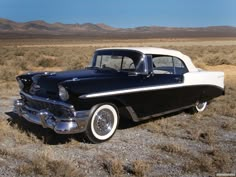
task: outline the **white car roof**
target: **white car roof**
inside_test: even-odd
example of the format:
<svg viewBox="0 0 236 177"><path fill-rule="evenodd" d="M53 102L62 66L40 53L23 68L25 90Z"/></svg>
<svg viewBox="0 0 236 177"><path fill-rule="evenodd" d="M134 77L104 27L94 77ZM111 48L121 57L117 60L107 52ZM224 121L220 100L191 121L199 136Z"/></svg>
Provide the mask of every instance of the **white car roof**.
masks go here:
<svg viewBox="0 0 236 177"><path fill-rule="evenodd" d="M194 72L199 70L194 66L194 65L191 60L187 55L185 55L179 51L175 50L161 48L149 47L121 47L117 48L104 48L98 49L95 51L104 50L129 50L136 51L140 52L144 54L150 54L163 55L167 55L176 57L181 59L185 64L189 71L190 72Z"/></svg>

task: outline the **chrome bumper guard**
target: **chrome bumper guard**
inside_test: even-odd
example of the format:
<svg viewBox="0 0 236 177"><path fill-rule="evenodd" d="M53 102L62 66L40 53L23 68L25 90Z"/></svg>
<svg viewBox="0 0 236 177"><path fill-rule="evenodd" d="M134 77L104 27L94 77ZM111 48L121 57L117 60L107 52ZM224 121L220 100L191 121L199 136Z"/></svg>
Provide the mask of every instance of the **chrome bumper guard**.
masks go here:
<svg viewBox="0 0 236 177"><path fill-rule="evenodd" d="M14 107L13 111L20 116L24 118L28 121L39 125L42 125L43 128L49 128L53 129L56 133L61 134L73 134L83 132L86 130L88 122L90 110L82 111L75 111L73 112L73 116L69 117L57 117L53 114L46 110L37 110L33 108L30 107L24 103L23 99L19 99L14 101ZM28 96L27 94L23 93L20 93L25 95L23 96ZM34 96L30 96L31 99L34 99ZM56 104L54 100L53 102L55 104Z"/></svg>

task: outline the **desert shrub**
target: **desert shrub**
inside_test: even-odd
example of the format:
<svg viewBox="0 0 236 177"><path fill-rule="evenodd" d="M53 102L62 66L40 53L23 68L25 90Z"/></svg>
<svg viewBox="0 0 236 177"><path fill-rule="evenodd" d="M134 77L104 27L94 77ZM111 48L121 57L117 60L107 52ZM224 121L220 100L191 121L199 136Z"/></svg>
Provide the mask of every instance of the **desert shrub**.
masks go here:
<svg viewBox="0 0 236 177"><path fill-rule="evenodd" d="M213 165L212 166L213 161L212 158L211 158L206 155L201 154L197 156L194 156L189 154L190 158L190 160L189 160L185 163L183 167L183 171L186 173L196 173L198 171L203 172L207 172L212 173L215 169Z"/></svg>
<svg viewBox="0 0 236 177"><path fill-rule="evenodd" d="M94 51L93 48L85 47L87 48L78 48L72 49L74 48L68 48L64 50L63 56L60 56L60 58L63 62L62 63L62 67L67 70L80 69L85 67L88 66L92 57L93 51Z"/></svg>
<svg viewBox="0 0 236 177"><path fill-rule="evenodd" d="M145 175L149 169L150 168L149 164L145 161L139 160L137 160L133 162L133 166L134 174L137 176L145 176Z"/></svg>
<svg viewBox="0 0 236 177"><path fill-rule="evenodd" d="M23 70L28 70L29 66L29 61L28 63L25 57L20 57L16 58L16 59L15 63L14 63L17 68L20 68L18 69L25 71Z"/></svg>
<svg viewBox="0 0 236 177"><path fill-rule="evenodd" d="M14 56L24 56L25 55L25 51L23 49L19 48L16 49L14 54L16 55Z"/></svg>
<svg viewBox="0 0 236 177"><path fill-rule="evenodd" d="M0 47L0 65L4 65L7 55L8 57L8 52L9 52L7 48Z"/></svg>
<svg viewBox="0 0 236 177"><path fill-rule="evenodd" d="M221 151L221 150L214 147L210 148L212 149L206 151L202 153L197 155L197 156L191 153L191 155L189 152L188 156L189 160L187 161L186 162L183 167L183 171L187 173L196 173L198 170L201 174L203 172L207 172L211 174L213 174L217 171L219 172L230 171L232 168L232 159L230 155L230 154L225 151Z"/></svg>
<svg viewBox="0 0 236 177"><path fill-rule="evenodd" d="M28 62L32 62L36 60L36 59L40 57L40 52L37 50L30 49L25 55L26 58Z"/></svg>
<svg viewBox="0 0 236 177"><path fill-rule="evenodd" d="M19 72L19 68L10 67L4 66L0 66L0 79L3 81L14 81L16 76L17 76Z"/></svg>
<svg viewBox="0 0 236 177"><path fill-rule="evenodd" d="M173 143L171 144L161 144L156 146L155 148L159 148L164 151L166 152L173 153L183 154L187 152L187 149L186 149L180 145L176 143L177 144Z"/></svg>
<svg viewBox="0 0 236 177"><path fill-rule="evenodd" d="M41 58L37 60L37 66L46 67L51 67L59 65L57 60L46 58Z"/></svg>
<svg viewBox="0 0 236 177"><path fill-rule="evenodd" d="M134 161L130 164L129 164L124 167L125 171L136 176L141 177L146 176L148 172L150 169L150 162L143 160L136 160Z"/></svg>
<svg viewBox="0 0 236 177"><path fill-rule="evenodd" d="M226 57L228 56L217 54L210 54L206 57L205 62L206 64L212 66L225 64L227 65L232 64L231 61Z"/></svg>
<svg viewBox="0 0 236 177"><path fill-rule="evenodd" d="M121 160L113 159L104 159L102 163L102 166L103 168L109 175L114 176L118 176L124 174L123 164Z"/></svg>
<svg viewBox="0 0 236 177"><path fill-rule="evenodd" d="M225 84L225 95L217 98L212 101L210 105L209 103L208 109L204 112L202 113L205 115L212 115L216 114L223 115L227 116L234 117L236 116L236 81L232 78L228 79L226 79Z"/></svg>
<svg viewBox="0 0 236 177"><path fill-rule="evenodd" d="M236 65L236 46L170 46L166 48L170 48L181 51L183 53L189 56L198 67L199 63L202 65L203 64L211 65L212 66L224 64L229 64Z"/></svg>
<svg viewBox="0 0 236 177"><path fill-rule="evenodd" d="M66 58L64 63L66 63L62 66L64 66L66 70L72 70L84 68L87 66L87 62L85 60L84 62L82 58L81 60L82 57L75 58L73 57L70 57Z"/></svg>

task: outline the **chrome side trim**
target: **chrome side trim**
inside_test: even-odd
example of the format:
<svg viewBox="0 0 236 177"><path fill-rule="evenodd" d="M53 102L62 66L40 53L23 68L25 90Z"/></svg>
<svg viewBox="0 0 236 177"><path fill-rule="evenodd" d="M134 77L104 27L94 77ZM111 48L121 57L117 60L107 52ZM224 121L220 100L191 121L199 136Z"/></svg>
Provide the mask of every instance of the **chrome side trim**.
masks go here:
<svg viewBox="0 0 236 177"><path fill-rule="evenodd" d="M168 89L177 88L185 87L196 86L212 86L217 87L223 90L222 88L216 85L209 83L211 84L203 84L205 83L199 84L191 84L182 83L178 84L174 84L164 85L160 85L145 87L134 88L118 90L109 91L93 93L89 94L85 94L78 97L81 99L94 98L98 97L107 96L120 95L129 93L133 93L144 92L158 90Z"/></svg>
<svg viewBox="0 0 236 177"><path fill-rule="evenodd" d="M135 112L132 107L129 106L127 107L126 108L130 114L133 121L136 122L137 122L145 120L152 118L160 117L161 116L176 112L190 108L194 106L194 104L192 105L186 106L179 108L178 108L171 110L155 114L148 116L142 117L138 117L136 113Z"/></svg>
<svg viewBox="0 0 236 177"><path fill-rule="evenodd" d="M168 89L181 87L186 86L186 85L182 83L180 84L176 84L164 85L160 85L148 87L132 88L130 89L118 90L103 92L101 92L95 93L82 95L78 98L84 99L88 98L92 98L104 96L110 96L122 94L133 93L140 92L144 92L148 91L157 90Z"/></svg>

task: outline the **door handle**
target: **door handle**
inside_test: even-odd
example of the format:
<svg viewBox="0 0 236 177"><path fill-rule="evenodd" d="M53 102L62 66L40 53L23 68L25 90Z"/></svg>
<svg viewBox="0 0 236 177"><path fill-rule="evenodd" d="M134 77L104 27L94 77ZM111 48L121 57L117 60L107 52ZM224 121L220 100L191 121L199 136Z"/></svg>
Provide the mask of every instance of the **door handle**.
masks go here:
<svg viewBox="0 0 236 177"><path fill-rule="evenodd" d="M183 81L182 80L181 78L177 77L176 77L173 79L179 82Z"/></svg>

